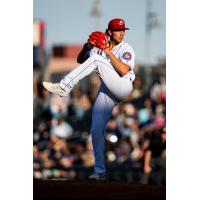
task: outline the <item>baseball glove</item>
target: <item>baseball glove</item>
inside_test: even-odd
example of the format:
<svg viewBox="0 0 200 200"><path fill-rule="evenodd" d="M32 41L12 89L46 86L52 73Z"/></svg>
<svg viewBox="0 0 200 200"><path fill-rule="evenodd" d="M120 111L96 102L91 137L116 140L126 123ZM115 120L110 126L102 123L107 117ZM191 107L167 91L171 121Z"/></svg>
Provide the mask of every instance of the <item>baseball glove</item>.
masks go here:
<svg viewBox="0 0 200 200"><path fill-rule="evenodd" d="M106 34L102 32L98 31L94 32L93 32L89 35L88 42L89 43L90 43L96 47L101 49L105 49L109 47L108 38Z"/></svg>

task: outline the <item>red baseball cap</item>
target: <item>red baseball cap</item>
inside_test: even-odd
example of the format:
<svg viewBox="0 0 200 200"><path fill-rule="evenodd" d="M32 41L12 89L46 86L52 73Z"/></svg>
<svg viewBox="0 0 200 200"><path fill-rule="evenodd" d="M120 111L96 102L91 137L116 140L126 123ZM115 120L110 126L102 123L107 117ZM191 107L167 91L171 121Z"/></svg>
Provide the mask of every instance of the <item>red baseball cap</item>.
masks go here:
<svg viewBox="0 0 200 200"><path fill-rule="evenodd" d="M129 30L129 28L125 27L125 21L123 19L115 18L117 19L113 19L109 22L108 26L108 30Z"/></svg>

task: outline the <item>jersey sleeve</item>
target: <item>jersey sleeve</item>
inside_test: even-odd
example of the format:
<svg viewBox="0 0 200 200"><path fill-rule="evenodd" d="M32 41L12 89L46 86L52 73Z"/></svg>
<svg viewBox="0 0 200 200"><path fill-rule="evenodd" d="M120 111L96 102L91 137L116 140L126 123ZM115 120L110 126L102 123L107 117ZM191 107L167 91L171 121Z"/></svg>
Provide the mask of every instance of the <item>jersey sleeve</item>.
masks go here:
<svg viewBox="0 0 200 200"><path fill-rule="evenodd" d="M93 47L94 46L88 43L85 43L83 47L83 48L79 54L77 58L77 61L78 63L82 63L89 58L90 54L90 51L92 51Z"/></svg>
<svg viewBox="0 0 200 200"><path fill-rule="evenodd" d="M130 66L131 70L132 69L134 68L135 60L135 55L134 51L131 46L126 46L122 51L120 57L119 56L120 61Z"/></svg>
<svg viewBox="0 0 200 200"><path fill-rule="evenodd" d="M94 47L90 52L90 56L94 54L97 54L101 56L106 59L107 59L107 57L104 51L96 47Z"/></svg>

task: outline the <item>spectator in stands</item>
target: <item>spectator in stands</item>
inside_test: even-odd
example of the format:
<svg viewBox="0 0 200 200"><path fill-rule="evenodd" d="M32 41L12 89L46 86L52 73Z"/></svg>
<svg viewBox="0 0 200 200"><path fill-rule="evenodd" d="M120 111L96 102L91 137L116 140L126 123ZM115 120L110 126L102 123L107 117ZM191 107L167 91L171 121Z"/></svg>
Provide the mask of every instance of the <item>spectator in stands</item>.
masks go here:
<svg viewBox="0 0 200 200"><path fill-rule="evenodd" d="M72 135L73 131L73 130L70 124L69 124L64 120L65 119L61 117L58 119L54 119L52 125L53 123L53 125L50 131L51 134L58 136L58 137L67 139L68 138Z"/></svg>
<svg viewBox="0 0 200 200"><path fill-rule="evenodd" d="M165 180L166 160L166 133L165 128L161 129L162 130L155 129L150 136L149 140L150 140L149 146L146 151L144 157L144 174L142 177L141 182L146 184L150 182L151 181L150 178L153 179L151 175L155 175L156 178L153 181L158 184L160 185L165 184ZM152 172L154 173L156 174L152 174Z"/></svg>
<svg viewBox="0 0 200 200"><path fill-rule="evenodd" d="M51 114L53 118L58 118L62 116L62 117L66 117L68 113L68 109L69 99L67 98L62 98L62 100L59 96L55 95L51 95L50 102L50 108Z"/></svg>
<svg viewBox="0 0 200 200"><path fill-rule="evenodd" d="M153 118L152 104L151 99L147 98L146 100L145 98L144 105L144 106L138 110L138 116L140 124L140 127L142 127L150 123L151 123L151 122Z"/></svg>

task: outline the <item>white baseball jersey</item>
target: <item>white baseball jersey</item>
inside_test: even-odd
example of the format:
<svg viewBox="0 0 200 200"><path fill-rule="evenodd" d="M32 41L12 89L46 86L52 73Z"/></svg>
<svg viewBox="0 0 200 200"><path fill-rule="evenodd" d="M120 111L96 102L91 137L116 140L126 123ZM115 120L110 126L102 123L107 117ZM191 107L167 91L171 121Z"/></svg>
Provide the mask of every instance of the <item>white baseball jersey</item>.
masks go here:
<svg viewBox="0 0 200 200"><path fill-rule="evenodd" d="M133 70L135 62L135 54L133 48L127 43L123 41L120 43L111 50L111 51L116 57L117 58L122 62L126 64L130 67L131 70L123 77L126 77L131 78L132 82L135 78L135 75ZM100 55L106 59L110 62L110 61L104 52L104 51L98 48L94 47L90 52L90 56L91 55L94 53L96 53Z"/></svg>

